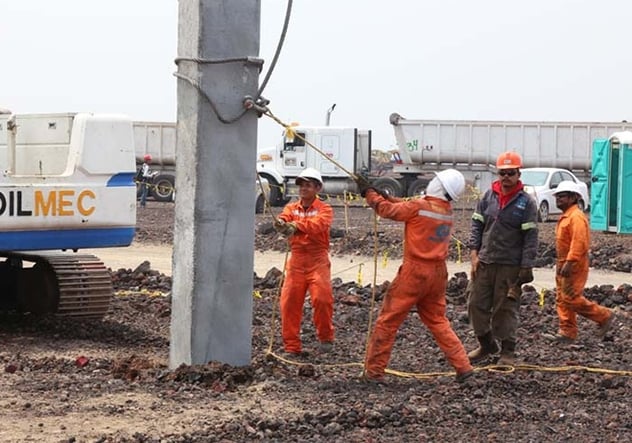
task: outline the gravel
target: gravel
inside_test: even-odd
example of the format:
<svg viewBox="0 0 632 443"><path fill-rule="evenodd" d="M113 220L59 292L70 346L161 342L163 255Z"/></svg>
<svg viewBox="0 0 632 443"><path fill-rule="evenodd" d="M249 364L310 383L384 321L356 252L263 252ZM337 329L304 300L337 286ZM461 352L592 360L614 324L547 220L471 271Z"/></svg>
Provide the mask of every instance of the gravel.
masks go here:
<svg viewBox="0 0 632 443"><path fill-rule="evenodd" d="M632 440L632 419L629 413L629 397L632 390L632 332L630 328L632 293L631 285L591 287L585 291L589 297L618 312L612 331L601 341L595 336L596 326L580 318L580 334L576 344L552 345L542 334L557 331L553 291L540 294L527 285L523 292L517 368L494 367L492 358L465 383L460 385L431 337L412 312L398 333L389 368L401 375L388 375L386 385L365 384L360 377L369 321L374 321L388 281L374 288L334 279L336 342L332 353L319 354L312 324L310 306L306 303L302 335L307 355L291 363L276 357L280 348L277 301L281 270L273 269L255 279L252 361L248 367L233 367L217 362L168 370L171 278L154 270L140 256L137 268L112 271L117 292L111 312L102 322L70 321L51 316L39 317L5 313L0 316L0 385L3 395L0 403L3 419L0 441L201 442L287 441L292 442L385 442L422 441L619 442ZM351 208L337 207L332 240L332 254L373 255L374 220L372 211L359 205ZM592 255L594 267L630 272L630 237L593 232ZM173 204L149 202L146 210L139 213L137 241L144 243L171 243ZM475 346L465 307L466 273L451 276L448 291L448 317L468 350ZM387 249L393 258L401 254L402 225L382 219L376 226L380 252ZM286 245L269 229L270 215L257 215L256 250L282 250ZM554 223L541 224L539 266L548 267L554 262ZM454 238L464 241L468 238L470 207L459 208Z"/></svg>

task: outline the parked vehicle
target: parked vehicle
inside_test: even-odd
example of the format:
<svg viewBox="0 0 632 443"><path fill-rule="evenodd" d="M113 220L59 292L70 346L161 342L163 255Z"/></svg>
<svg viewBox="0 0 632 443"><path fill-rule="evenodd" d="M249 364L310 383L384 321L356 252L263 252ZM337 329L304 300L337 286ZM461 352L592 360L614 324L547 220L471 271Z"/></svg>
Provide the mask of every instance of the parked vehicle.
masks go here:
<svg viewBox="0 0 632 443"><path fill-rule="evenodd" d="M175 188L176 140L176 124L172 122L146 122L138 121L133 123L134 133L134 145L137 168L143 163L144 156L149 153L152 157L151 169L157 173L153 180L150 195L157 201L172 201Z"/></svg>
<svg viewBox="0 0 632 443"><path fill-rule="evenodd" d="M176 124L169 122L150 122L136 121L134 125L134 141L137 169L142 165L144 156L149 153L152 157L151 170L158 173L152 179L150 190L150 197L157 201L167 202L175 200L176 152ZM255 185L255 191L256 213L263 212L265 200L270 198L270 183L264 178L262 183L264 189L263 193L257 181Z"/></svg>
<svg viewBox="0 0 632 443"><path fill-rule="evenodd" d="M565 169L555 168L525 168L521 170L521 180L525 187L525 191L534 197L538 206L538 220L544 222L548 221L551 215L561 214L561 210L557 208L554 193L560 182L567 180L576 183L581 191L581 197L578 201L578 207L583 211L587 210L590 203L588 188L586 184L578 179L573 173Z"/></svg>
<svg viewBox="0 0 632 443"><path fill-rule="evenodd" d="M266 203L270 204L270 186L268 182L265 178L261 178L261 184L259 184L259 180L255 181L254 195L255 201L255 213L259 214L264 212ZM174 191L173 189L172 196L173 201L175 201L176 195L175 189ZM141 195L138 192L137 196Z"/></svg>
<svg viewBox="0 0 632 443"><path fill-rule="evenodd" d="M410 120L393 113L390 118L398 145L398 155L388 176L371 175L371 131L345 127L317 127L297 126L294 130L354 174L367 175L375 186L395 196L413 196L423 191L435 171L453 167L462 171L468 181L481 190L488 189L495 177L495 160L500 153L512 148L521 154L525 167L553 167L571 170L582 181L590 181L592 140L621 130L632 130L632 123L493 121L425 120ZM316 152L299 139L284 136L276 146L258 151L257 171L271 182L273 199L281 205L293 194L294 179L303 168L312 167L320 171L324 181L323 193L341 194L345 191L356 191L355 185L342 170Z"/></svg>
<svg viewBox="0 0 632 443"><path fill-rule="evenodd" d="M265 208L266 202L270 203L270 186L268 180L264 178L261 178L261 185L259 184L259 180L256 181L255 186L255 213L259 214L264 212Z"/></svg>
<svg viewBox="0 0 632 443"><path fill-rule="evenodd" d="M394 112L390 118L399 150L386 176L383 171L372 176L372 143L370 130L351 127L320 127L298 126L292 129L301 136L316 146L350 172L367 176L375 186L397 196L413 196L423 191L435 171L453 167L463 172L467 180L481 190L487 189L495 178L495 158L502 152L513 149L521 154L525 167L554 167L570 170L582 181L590 181L592 139L608 137L612 132L632 130L632 123L620 122L572 122L421 120L407 119ZM259 150L257 160L257 171L270 182L272 201L278 205L285 204L296 192L294 180L303 168L312 167L320 171L324 181L323 194L341 194L345 191L357 192L355 184L344 171L309 147L298 137L288 137L284 135L275 146ZM163 122L134 122L135 145L137 164L142 163L143 156L148 153L152 155L152 168L158 171L151 196L160 201L171 201L175 182L176 124Z"/></svg>
<svg viewBox="0 0 632 443"><path fill-rule="evenodd" d="M322 150L328 157L342 165L348 170L358 174L367 175L371 168L371 132L354 128L330 127L304 127L298 126L292 129L299 137L285 134L277 146L258 151L257 172L269 181L271 188L271 199L274 205L283 205L293 196L297 195L298 188L295 184L295 179L302 170L308 167L317 169L323 178L323 188L321 192L325 194L341 194L346 190L356 190L356 185L346 172L308 146L305 140Z"/></svg>

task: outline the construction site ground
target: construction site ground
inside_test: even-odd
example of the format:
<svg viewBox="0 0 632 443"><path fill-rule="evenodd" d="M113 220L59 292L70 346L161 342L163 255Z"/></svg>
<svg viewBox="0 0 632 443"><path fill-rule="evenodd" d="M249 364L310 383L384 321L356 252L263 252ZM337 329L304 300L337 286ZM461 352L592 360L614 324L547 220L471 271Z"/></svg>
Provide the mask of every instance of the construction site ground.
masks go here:
<svg viewBox="0 0 632 443"><path fill-rule="evenodd" d="M309 303L305 307L302 337L307 355L294 362L279 360L278 286L287 244L271 227L270 214L257 214L256 226L251 365L235 368L218 362L168 369L174 204L150 202L144 210L139 209L136 241L128 248L95 251L112 270L117 293L111 311L102 322L72 320L7 313L0 314L0 441L103 442L240 442L251 441L334 442L508 441L527 442L619 442L632 440L632 417L629 412L629 399L632 388L632 288L630 281L632 236L592 233L592 268L585 295L617 312L613 328L603 341L596 337L596 326L581 317L578 341L564 345L550 343L543 334L556 332L553 273L555 222L541 223L536 279L522 294L517 367L496 367L492 357L464 384L456 384L452 369L413 311L398 333L385 386L367 384L360 379L368 330L401 259L402 223L374 219L372 210L357 202L348 207L336 200L331 246L335 312L336 342L332 353L320 354L314 334ZM456 211L456 222L449 263L448 318L469 351L477 344L468 322L465 299L469 265L466 247L473 202L464 200Z"/></svg>

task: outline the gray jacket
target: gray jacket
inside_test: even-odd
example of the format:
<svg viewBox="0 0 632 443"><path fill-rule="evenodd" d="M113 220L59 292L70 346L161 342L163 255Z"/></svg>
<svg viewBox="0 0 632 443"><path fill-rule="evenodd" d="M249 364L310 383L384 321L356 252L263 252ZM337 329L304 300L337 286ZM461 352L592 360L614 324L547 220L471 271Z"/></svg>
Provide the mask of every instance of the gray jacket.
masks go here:
<svg viewBox="0 0 632 443"><path fill-rule="evenodd" d="M521 190L500 210L499 195L491 189L484 194L472 216L472 224L469 245L470 249L478 251L479 260L483 263L513 265L528 268L533 267L537 251L538 240L537 217L537 205L534 199Z"/></svg>

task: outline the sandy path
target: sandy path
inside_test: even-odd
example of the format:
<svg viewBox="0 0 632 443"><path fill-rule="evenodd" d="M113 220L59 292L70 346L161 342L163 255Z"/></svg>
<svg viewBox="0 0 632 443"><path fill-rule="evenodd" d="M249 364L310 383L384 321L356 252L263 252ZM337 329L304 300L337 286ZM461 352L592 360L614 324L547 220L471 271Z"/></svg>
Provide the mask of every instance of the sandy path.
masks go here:
<svg viewBox="0 0 632 443"><path fill-rule="evenodd" d="M167 245L151 245L134 243L130 247L83 250L82 252L91 253L101 258L107 266L115 270L121 268L135 268L144 260L150 261L152 268L168 275L172 275L172 247ZM360 277L362 285L373 282L375 265L372 257L354 256L332 256L332 277L338 277L345 281L357 281ZM588 281L587 286L610 284L617 286L624 283L632 283L632 278L629 273L625 273L600 270L591 270ZM257 275L261 277L272 267L283 268L285 254L273 251L263 253L255 251L254 260L254 269ZM386 280L392 280L396 273L401 261L397 260L383 260L379 257L377 265L377 276L374 280L379 284ZM537 289L554 287L554 273L552 269L546 269L534 268L535 280L534 284ZM462 271L469 272L469 262L462 263L448 262L449 275Z"/></svg>

